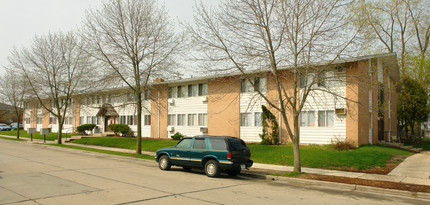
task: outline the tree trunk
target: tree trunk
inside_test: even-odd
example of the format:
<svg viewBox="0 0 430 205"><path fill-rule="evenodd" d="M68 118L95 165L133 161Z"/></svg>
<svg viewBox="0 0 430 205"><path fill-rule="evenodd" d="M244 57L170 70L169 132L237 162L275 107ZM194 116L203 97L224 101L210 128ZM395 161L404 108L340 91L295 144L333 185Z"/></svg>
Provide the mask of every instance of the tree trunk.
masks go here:
<svg viewBox="0 0 430 205"><path fill-rule="evenodd" d="M63 124L61 120L61 118L59 118L58 121L59 125L58 126L57 141L57 144L62 144L62 132Z"/></svg>
<svg viewBox="0 0 430 205"><path fill-rule="evenodd" d="M299 146L300 144L300 133L298 119L298 115L296 116L294 116L294 135L292 140L293 142L294 163L294 167L293 171L299 173L301 173L301 169L300 152Z"/></svg>
<svg viewBox="0 0 430 205"><path fill-rule="evenodd" d="M141 125L142 117L141 119L142 113L142 101L141 94L140 91L137 95L137 139L136 154L141 154L141 146L142 140Z"/></svg>
<svg viewBox="0 0 430 205"><path fill-rule="evenodd" d="M20 131L19 121L18 120L17 122L17 139L19 139L20 135L19 131ZM17 119L19 120L19 118Z"/></svg>

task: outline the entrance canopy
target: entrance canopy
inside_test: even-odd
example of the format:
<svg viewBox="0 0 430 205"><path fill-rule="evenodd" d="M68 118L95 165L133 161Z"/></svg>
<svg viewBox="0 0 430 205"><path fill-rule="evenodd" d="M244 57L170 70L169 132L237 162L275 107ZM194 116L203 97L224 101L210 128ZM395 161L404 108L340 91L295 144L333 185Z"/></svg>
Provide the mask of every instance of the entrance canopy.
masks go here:
<svg viewBox="0 0 430 205"><path fill-rule="evenodd" d="M99 111L98 112L96 116L119 116L115 109L114 108L111 104L103 104Z"/></svg>

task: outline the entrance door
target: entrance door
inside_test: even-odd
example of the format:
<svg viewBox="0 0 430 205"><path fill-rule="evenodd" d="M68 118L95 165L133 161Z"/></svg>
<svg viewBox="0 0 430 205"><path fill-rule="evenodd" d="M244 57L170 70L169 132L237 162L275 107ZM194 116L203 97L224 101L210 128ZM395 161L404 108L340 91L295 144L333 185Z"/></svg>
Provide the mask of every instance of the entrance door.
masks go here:
<svg viewBox="0 0 430 205"><path fill-rule="evenodd" d="M112 131L109 127L110 124L115 124L115 117L111 116L106 116L105 119L105 132L112 132Z"/></svg>

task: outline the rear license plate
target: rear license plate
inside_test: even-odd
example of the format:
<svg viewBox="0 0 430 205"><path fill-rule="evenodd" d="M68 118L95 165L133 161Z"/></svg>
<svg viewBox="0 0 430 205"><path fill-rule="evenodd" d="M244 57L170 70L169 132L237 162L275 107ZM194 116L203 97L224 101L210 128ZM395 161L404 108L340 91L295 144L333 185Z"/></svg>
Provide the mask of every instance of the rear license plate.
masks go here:
<svg viewBox="0 0 430 205"><path fill-rule="evenodd" d="M241 169L245 169L247 167L243 164L240 165Z"/></svg>

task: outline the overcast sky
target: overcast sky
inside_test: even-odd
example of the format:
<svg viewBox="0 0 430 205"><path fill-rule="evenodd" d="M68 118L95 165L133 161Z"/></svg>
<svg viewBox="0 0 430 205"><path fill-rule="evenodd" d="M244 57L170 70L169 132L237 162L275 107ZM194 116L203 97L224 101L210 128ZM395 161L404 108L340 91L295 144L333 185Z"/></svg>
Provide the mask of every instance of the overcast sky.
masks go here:
<svg viewBox="0 0 430 205"><path fill-rule="evenodd" d="M49 32L66 31L79 27L86 10L92 7L101 5L101 0L0 0L0 73L4 72L3 66L8 64L7 58L15 45L18 48L29 46L31 41L35 34L42 35ZM195 0L159 0L163 2L171 18L177 22L177 20L192 22L193 14L193 8ZM219 0L202 0L213 4Z"/></svg>

